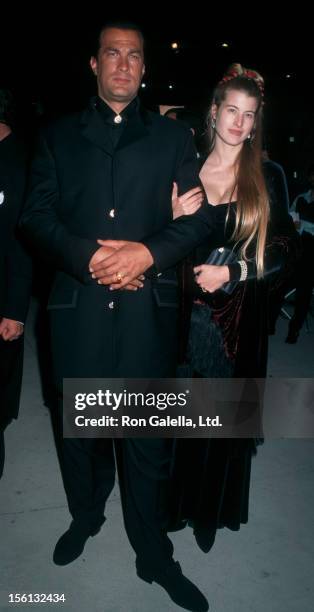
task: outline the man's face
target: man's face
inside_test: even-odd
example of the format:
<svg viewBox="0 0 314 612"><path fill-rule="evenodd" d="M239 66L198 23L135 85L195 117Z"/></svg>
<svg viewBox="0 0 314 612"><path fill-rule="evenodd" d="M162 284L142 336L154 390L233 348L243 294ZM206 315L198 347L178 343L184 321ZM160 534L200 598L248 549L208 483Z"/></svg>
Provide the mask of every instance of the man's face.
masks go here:
<svg viewBox="0 0 314 612"><path fill-rule="evenodd" d="M136 97L145 68L144 63L143 43L139 33L133 30L122 30L115 28L108 28L102 32L100 40L100 46L97 57L91 57L90 64L92 69L97 78L99 96L107 103L119 112Z"/></svg>

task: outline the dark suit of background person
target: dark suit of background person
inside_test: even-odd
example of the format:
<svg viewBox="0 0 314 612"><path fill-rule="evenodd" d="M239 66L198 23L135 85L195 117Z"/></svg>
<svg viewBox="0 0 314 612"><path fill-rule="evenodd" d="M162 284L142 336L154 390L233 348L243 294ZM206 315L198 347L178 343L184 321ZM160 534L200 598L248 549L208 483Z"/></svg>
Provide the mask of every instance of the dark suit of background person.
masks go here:
<svg viewBox="0 0 314 612"><path fill-rule="evenodd" d="M49 301L55 381L60 391L63 377L169 377L175 375L177 351L177 318L178 296L175 263L187 254L212 228L212 210L207 206L194 216L183 217L181 222L172 222L171 194L174 181L178 182L180 193L199 183L196 156L191 133L179 124L144 110L136 96L138 83L133 95L119 115L99 97L93 98L85 111L62 119L45 129L33 166L30 195L22 218L22 227L37 246L40 254L45 253L55 265L56 275ZM170 455L169 440L131 440L123 441L123 506L126 529L131 543L137 555L138 570L145 567L149 575L170 569L179 574L178 566L172 560L173 547L159 515L158 498L163 496L169 470ZM53 559L59 564L68 563L81 553L87 537L99 531L103 518L105 503L114 485L115 469L111 440L64 439L63 448L64 482L70 510L74 521L57 545ZM144 287L136 291L112 291L93 280L89 273L89 263L97 248L97 237L138 241L146 244L153 256L158 273L145 280ZM208 609L203 603L192 609ZM121 122L114 122L117 116L122 118ZM105 31L116 34L117 29Z"/></svg>
<svg viewBox="0 0 314 612"><path fill-rule="evenodd" d="M295 303L294 312L289 324L289 329L287 337L285 341L290 344L295 344L298 339L299 333L303 325L311 305L312 294L314 283L314 165L311 164L307 172L307 176L309 184L309 190L298 195L295 199L292 205L292 211L299 214L299 220L298 224L301 237L301 255L296 273L295 284Z"/></svg>
<svg viewBox="0 0 314 612"><path fill-rule="evenodd" d="M26 160L24 148L13 133L7 123L9 108L11 101L10 93L5 90L0 90L0 478L3 472L4 462L4 430L13 418L17 418L22 377L23 355L23 324L26 316L30 292L31 276L30 260L24 251L15 234L16 223L23 203L25 187L26 165Z"/></svg>
<svg viewBox="0 0 314 612"><path fill-rule="evenodd" d="M282 210L289 211L289 195L287 181L283 167L269 158L267 150L263 148L263 163L264 171L267 181L269 191L276 195L274 201L277 202L277 206L281 206ZM280 313L281 306L287 289L287 275L277 277L270 285L269 291L268 306L269 311L268 332L271 336L275 334L275 328L277 319Z"/></svg>

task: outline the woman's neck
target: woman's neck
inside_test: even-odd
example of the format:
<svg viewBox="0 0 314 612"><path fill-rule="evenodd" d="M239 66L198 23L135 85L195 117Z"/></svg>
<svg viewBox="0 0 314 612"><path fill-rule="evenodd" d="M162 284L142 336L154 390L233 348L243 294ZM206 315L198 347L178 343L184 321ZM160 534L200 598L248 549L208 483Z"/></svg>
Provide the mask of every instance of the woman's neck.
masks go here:
<svg viewBox="0 0 314 612"><path fill-rule="evenodd" d="M216 140L213 151L210 153L211 163L220 168L232 169L236 170L238 163L239 159L239 155L243 145L235 147L229 145L225 143L220 139L216 138Z"/></svg>

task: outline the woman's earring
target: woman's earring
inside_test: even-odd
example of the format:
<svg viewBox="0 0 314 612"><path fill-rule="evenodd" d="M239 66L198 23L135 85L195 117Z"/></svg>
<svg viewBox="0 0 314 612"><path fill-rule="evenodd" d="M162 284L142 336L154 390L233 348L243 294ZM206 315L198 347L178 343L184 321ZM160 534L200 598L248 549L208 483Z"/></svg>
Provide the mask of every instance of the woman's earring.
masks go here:
<svg viewBox="0 0 314 612"><path fill-rule="evenodd" d="M213 118L212 117L211 124L212 129L215 129L216 125L216 120Z"/></svg>
<svg viewBox="0 0 314 612"><path fill-rule="evenodd" d="M251 134L250 134L247 136L247 140L250 141L251 139Z"/></svg>

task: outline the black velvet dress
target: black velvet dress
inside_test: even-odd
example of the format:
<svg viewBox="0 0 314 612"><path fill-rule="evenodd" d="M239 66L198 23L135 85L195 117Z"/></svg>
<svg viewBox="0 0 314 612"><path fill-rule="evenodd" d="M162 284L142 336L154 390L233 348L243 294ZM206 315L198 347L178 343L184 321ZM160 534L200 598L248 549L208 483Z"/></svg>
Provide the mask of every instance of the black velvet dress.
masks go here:
<svg viewBox="0 0 314 612"><path fill-rule="evenodd" d="M185 363L189 364L190 370L185 369L184 376L259 378L266 377L268 337L268 301L270 284L279 282L292 268L297 257L298 240L282 191L282 177L271 165L265 164L264 171L270 198L271 210L265 260L265 277L257 281L254 259L248 265L248 280L239 283L230 295L220 290L212 294L201 293L197 285L191 281L191 275L185 273L183 280L185 292L182 336L188 338ZM252 455L256 452L257 439L209 439L177 439L175 445L171 490L171 529L182 527L188 520L190 525L206 527L213 531L224 526L237 531L248 519L249 492ZM225 245L233 246L229 241L234 225L236 203L216 206L219 222L225 226ZM213 247L221 246L210 243L200 246L194 257L194 265L204 263ZM191 269L188 263L184 270ZM186 323L190 317L190 326Z"/></svg>

